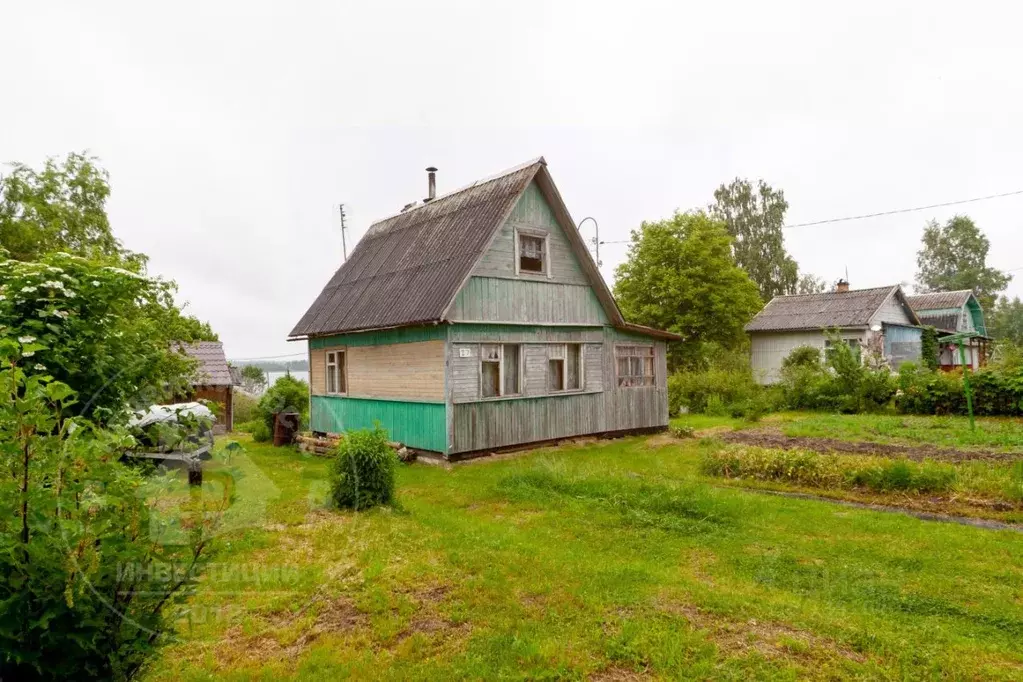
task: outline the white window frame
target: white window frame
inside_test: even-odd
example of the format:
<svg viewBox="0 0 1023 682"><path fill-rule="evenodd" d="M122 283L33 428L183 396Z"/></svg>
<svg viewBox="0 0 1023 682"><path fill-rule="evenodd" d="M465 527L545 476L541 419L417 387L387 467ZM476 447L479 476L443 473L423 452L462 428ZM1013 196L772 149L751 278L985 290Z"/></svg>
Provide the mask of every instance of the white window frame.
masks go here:
<svg viewBox="0 0 1023 682"><path fill-rule="evenodd" d="M479 349L478 375L479 379L479 395L481 400L492 400L513 397L519 397L523 395L523 386L524 382L523 369L524 357L523 344L517 343L493 342L495 343L481 343ZM516 393L505 393L505 367L504 352L506 346L516 346L518 350L517 364L518 364ZM499 381L498 392L497 396L483 396L483 366L485 362L497 362ZM498 350L498 357L496 361L486 359L486 346L496 346Z"/></svg>
<svg viewBox="0 0 1023 682"><path fill-rule="evenodd" d="M550 360L561 360L561 389L549 389L549 379L547 385L547 392L551 394L557 394L579 392L585 390L585 352L583 343L566 343L562 344L548 344L547 363L547 371L550 372ZM575 388L568 388L568 346L577 346L579 355L579 386Z"/></svg>
<svg viewBox="0 0 1023 682"><path fill-rule="evenodd" d="M535 277L552 277L550 240L549 237L549 232L541 230L533 230L526 228L516 227L514 231L514 265L516 277L520 275ZM543 242L542 271L538 272L534 271L525 271L521 269L520 236L524 236L541 239Z"/></svg>
<svg viewBox="0 0 1023 682"><path fill-rule="evenodd" d="M342 396L347 395L347 371L348 367L346 349L343 348L325 349L325 369L324 390L327 395L333 395ZM334 386L335 390L331 392L330 380L333 375L334 379ZM343 360L340 364L339 369L339 356L343 356Z"/></svg>
<svg viewBox="0 0 1023 682"><path fill-rule="evenodd" d="M639 343L631 344L615 344L615 382L616 388L634 388L653 387L657 386L656 353L653 345ZM641 366L644 370L642 375L631 375L631 359L635 357L641 359ZM630 373L623 376L619 369L619 362L620 358L629 358ZM650 383L646 383L647 377L645 371L646 361L649 357L651 369ZM637 378L641 379L640 383L631 383ZM636 352L632 349L643 349L642 353ZM627 383L622 383L624 378Z"/></svg>

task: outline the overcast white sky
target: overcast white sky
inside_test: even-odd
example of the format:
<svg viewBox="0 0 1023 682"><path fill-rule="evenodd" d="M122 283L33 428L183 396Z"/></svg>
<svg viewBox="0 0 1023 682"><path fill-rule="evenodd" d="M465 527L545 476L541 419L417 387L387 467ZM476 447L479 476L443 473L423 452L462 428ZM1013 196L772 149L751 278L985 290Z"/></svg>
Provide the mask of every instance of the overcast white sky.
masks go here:
<svg viewBox="0 0 1023 682"><path fill-rule="evenodd" d="M346 202L352 244L371 222L426 194L425 166L437 165L440 193L543 154L575 219L594 216L605 240L624 239L639 222L710 203L714 187L737 176L765 179L788 196L791 223L927 204L1023 189L1023 41L1018 40L1023 8L1017 3L914 2L808 3L752 2L292 2L58 3L2 1L0 160L40 164L46 156L87 149L100 158L112 177L111 221L126 246L151 255L150 271L176 280L191 312L211 322L233 359L305 352L284 338L341 261L337 203ZM802 268L832 281L848 270L854 288L913 281L921 231L928 218L947 219L954 208L787 231L787 246ZM992 240L991 265L1023 268L1023 195L963 206ZM606 244L601 253L608 281L627 246ZM1021 269L1009 293L1023 294Z"/></svg>

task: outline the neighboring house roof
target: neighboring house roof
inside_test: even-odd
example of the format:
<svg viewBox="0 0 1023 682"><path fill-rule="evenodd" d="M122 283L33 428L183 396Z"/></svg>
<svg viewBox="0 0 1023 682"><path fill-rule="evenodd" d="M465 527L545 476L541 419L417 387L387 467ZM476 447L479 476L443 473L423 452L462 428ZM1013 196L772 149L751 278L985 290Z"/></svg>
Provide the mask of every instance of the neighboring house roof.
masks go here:
<svg viewBox="0 0 1023 682"><path fill-rule="evenodd" d="M958 313L948 313L928 314L924 312L917 312L922 325L930 326L942 331L953 333L957 331L960 317Z"/></svg>
<svg viewBox="0 0 1023 682"><path fill-rule="evenodd" d="M195 375L191 380L192 385L209 386L229 386L233 385L232 377L221 342L202 341L190 344L182 343L177 346L185 354L200 361Z"/></svg>
<svg viewBox="0 0 1023 682"><path fill-rule="evenodd" d="M821 329L862 326L867 325L889 297L893 294L906 299L898 285L884 287L817 294L782 296L775 297L744 327L748 332Z"/></svg>
<svg viewBox="0 0 1023 682"><path fill-rule="evenodd" d="M973 294L973 290L959 290L955 291L927 293L928 294L919 294L907 297L907 301L914 311L933 310L957 308L964 306Z"/></svg>
<svg viewBox="0 0 1023 682"><path fill-rule="evenodd" d="M554 213L612 325L624 328L626 323L565 206L542 157L374 223L288 336L292 338L443 322L456 297L529 184L535 182ZM643 333L654 333L646 328L632 328ZM681 338L666 332L657 333L672 338Z"/></svg>

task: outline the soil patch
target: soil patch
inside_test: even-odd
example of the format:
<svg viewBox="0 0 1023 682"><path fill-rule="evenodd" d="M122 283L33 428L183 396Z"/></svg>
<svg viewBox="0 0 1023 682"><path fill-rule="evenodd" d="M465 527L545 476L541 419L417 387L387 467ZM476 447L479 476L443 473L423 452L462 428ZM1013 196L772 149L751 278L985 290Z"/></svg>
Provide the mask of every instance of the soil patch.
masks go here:
<svg viewBox="0 0 1023 682"><path fill-rule="evenodd" d="M928 459L952 462L959 462L975 460L996 461L1010 461L1023 460L1023 453L1004 452L993 450L976 449L964 450L927 445L907 445L858 441L846 441L832 438L787 436L775 429L757 429L753 430L734 431L718 434L723 441L767 448L790 450L797 449L828 453L878 456L896 459L903 458L919 461Z"/></svg>

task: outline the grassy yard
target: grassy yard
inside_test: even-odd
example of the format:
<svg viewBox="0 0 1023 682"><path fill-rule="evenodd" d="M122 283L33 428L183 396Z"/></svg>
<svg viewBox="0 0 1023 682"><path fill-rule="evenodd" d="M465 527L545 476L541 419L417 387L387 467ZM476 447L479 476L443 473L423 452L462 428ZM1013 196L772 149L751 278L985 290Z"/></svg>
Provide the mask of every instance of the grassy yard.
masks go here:
<svg viewBox="0 0 1023 682"><path fill-rule="evenodd" d="M976 431L970 431L968 417L953 416L937 417L869 415L789 414L783 416L783 432L789 436L834 438L860 441L902 443L920 443L953 448L1023 449L1023 420L1009 418L985 418L976 420Z"/></svg>
<svg viewBox="0 0 1023 682"><path fill-rule="evenodd" d="M222 538L222 549L179 626L179 641L164 649L147 680L268 679L599 679L896 678L1021 679L1023 673L1023 535L933 522L726 487L699 472L710 443L654 436L543 450L509 459L477 461L448 470L420 464L399 469L399 505L358 515L323 510L327 461L242 441L247 453L236 459L239 520Z"/></svg>

